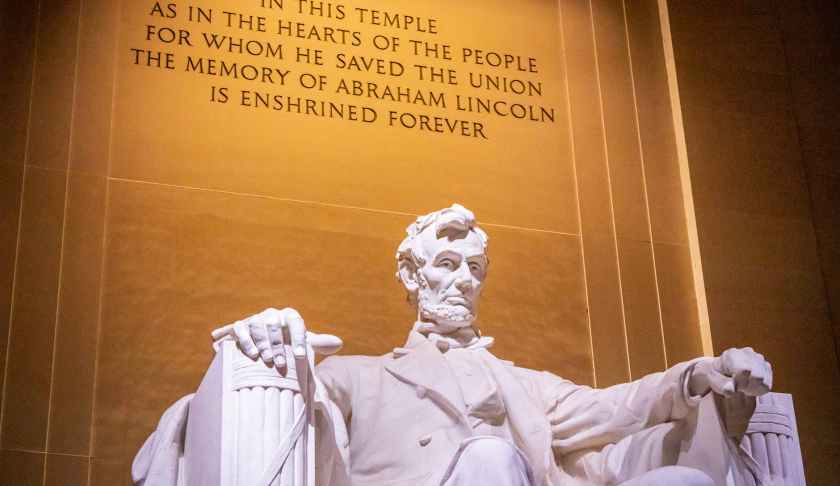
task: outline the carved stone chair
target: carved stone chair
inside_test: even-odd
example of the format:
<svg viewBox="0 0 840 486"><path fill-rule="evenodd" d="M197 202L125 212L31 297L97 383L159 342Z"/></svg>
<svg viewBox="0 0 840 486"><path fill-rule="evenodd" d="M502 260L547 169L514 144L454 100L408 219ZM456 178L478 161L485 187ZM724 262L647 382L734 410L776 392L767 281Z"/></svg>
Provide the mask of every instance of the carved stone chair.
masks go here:
<svg viewBox="0 0 840 486"><path fill-rule="evenodd" d="M805 486L804 472L792 396L784 393L769 393L758 398L753 414L748 417L729 416L726 426L730 436L739 444L741 455L745 460L749 473L744 475L746 486L770 485L777 486Z"/></svg>
<svg viewBox="0 0 840 486"><path fill-rule="evenodd" d="M299 373L295 368L294 360L290 360L288 375L284 377L260 360L253 361L241 353L233 341L223 341L190 406L184 455L186 474L186 486L314 486L314 428L309 411L304 405L304 397L311 393L307 386L306 373Z"/></svg>

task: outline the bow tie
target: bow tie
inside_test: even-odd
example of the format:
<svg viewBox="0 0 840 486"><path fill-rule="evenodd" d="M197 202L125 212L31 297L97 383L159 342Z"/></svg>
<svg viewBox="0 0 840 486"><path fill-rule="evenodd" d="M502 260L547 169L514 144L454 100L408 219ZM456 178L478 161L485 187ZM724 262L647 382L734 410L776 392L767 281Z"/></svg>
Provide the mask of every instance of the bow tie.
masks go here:
<svg viewBox="0 0 840 486"><path fill-rule="evenodd" d="M473 337L467 341L455 339L452 334L444 335L433 331L433 324L417 322L414 327L413 331L420 333L436 346L440 352L444 353L452 349L468 349L473 350L486 349L492 346L494 342L494 338L487 336L477 336L472 329L465 329L460 332L469 332ZM404 347L398 347L393 350L394 357L400 357L409 353L411 349Z"/></svg>
<svg viewBox="0 0 840 486"><path fill-rule="evenodd" d="M482 337L476 336L467 343L463 343L453 338L434 333L430 333L427 337L443 354L451 349L460 349L460 348L473 350L489 348L494 343L494 338L490 337Z"/></svg>

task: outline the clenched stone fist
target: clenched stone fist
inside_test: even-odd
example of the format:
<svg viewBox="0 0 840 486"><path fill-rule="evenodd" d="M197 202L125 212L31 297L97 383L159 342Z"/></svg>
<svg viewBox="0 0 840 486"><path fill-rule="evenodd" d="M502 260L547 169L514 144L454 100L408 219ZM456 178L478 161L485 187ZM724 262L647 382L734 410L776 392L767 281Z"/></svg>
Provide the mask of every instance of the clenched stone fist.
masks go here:
<svg viewBox="0 0 840 486"><path fill-rule="evenodd" d="M762 354L756 352L750 347L744 348L731 348L722 353L719 357L702 360L695 365L689 380L689 390L692 395L697 396L705 395L710 390L725 396L741 393L748 396L759 396L769 392L772 387L773 374L771 364L767 362Z"/></svg>

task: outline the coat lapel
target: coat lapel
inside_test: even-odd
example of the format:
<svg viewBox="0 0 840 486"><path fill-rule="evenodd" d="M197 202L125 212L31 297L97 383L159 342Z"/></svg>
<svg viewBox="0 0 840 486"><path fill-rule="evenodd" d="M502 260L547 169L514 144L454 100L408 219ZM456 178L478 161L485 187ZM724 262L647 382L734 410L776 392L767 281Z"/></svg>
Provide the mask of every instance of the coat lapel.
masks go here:
<svg viewBox="0 0 840 486"><path fill-rule="evenodd" d="M469 428L468 421L464 413L465 409L465 403L460 389L450 368L442 354L433 343L418 333L412 332L405 347L396 351L392 360L385 364L386 370L400 380L414 386L419 397L427 396L435 402L451 415Z"/></svg>
<svg viewBox="0 0 840 486"><path fill-rule="evenodd" d="M542 484L549 470L553 456L551 450L551 433L544 411L538 407L534 400L520 381L511 372L508 367L486 350L479 350L480 355L491 372L498 386L506 407L509 424L517 445L528 458L531 467L538 484Z"/></svg>
<svg viewBox="0 0 840 486"><path fill-rule="evenodd" d="M520 381L510 371L508 367L485 349L476 350L494 378L504 401L510 427L517 445L527 457L538 484L542 484L550 469L550 463L553 459L551 448L551 432L544 412L537 404ZM420 395L425 394L455 418L472 434L472 429L466 416L463 396L452 372L442 354L433 343L418 333L412 332L405 347L395 351L393 358L385 364L385 369L398 379L415 387Z"/></svg>

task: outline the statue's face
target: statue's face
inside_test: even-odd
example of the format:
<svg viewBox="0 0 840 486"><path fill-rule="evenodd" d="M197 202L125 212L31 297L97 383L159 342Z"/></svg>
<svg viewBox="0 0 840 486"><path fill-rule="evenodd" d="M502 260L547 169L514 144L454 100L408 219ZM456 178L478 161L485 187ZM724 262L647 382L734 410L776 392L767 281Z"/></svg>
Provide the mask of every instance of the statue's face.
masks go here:
<svg viewBox="0 0 840 486"><path fill-rule="evenodd" d="M486 275L487 262L480 237L472 231L465 234L437 236L434 227L428 227L421 235L426 261L419 271L421 277L418 295L418 304L421 317L425 320L432 321L447 330L453 331L459 328L470 326L477 316L479 295Z"/></svg>

